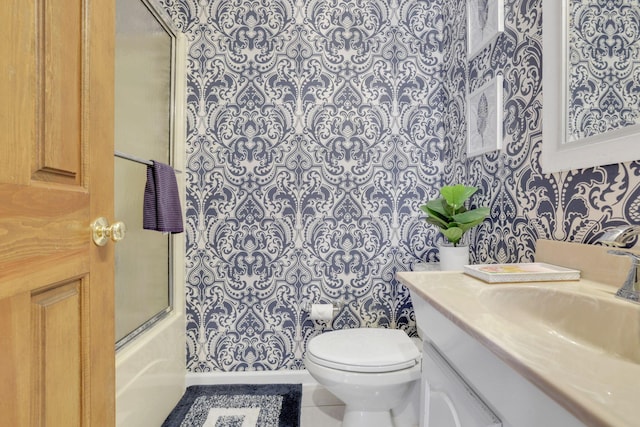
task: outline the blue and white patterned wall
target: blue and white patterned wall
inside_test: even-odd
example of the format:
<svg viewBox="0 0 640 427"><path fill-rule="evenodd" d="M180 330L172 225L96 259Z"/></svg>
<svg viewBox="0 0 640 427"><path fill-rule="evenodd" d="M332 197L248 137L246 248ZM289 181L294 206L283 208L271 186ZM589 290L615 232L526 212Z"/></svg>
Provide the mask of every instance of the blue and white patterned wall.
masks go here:
<svg viewBox="0 0 640 427"><path fill-rule="evenodd" d="M603 2L599 1L570 0L568 35L570 52L568 64L570 103L568 111L567 132L568 142L601 134L605 132L640 123L640 0L612 1Z"/></svg>
<svg viewBox="0 0 640 427"><path fill-rule="evenodd" d="M476 262L511 262L532 260L538 238L585 243L593 243L604 229L625 223L640 224L639 198L640 194L640 162L633 162L544 175L540 165L543 94L541 69L542 59L542 0L504 0L505 31L498 40L469 61L465 60L463 25L448 25L458 33L448 52L446 61L449 76L445 79L449 84L468 65L471 92L498 73L504 75L504 139L502 152L467 159L464 153L464 125L460 125L454 145L448 146L445 156L453 161L446 166L446 182L461 180L479 186L490 209L492 221L484 223L474 235L474 253ZM455 1L459 13L463 14L464 0ZM464 103L464 94L458 91L458 104Z"/></svg>
<svg viewBox="0 0 640 427"><path fill-rule="evenodd" d="M187 199L188 244L187 327L189 371L301 369L307 341L325 329L366 326L402 328L413 334L415 328L407 290L394 280L394 274L425 258L435 259L435 251L427 244L438 233L424 225L417 206L437 193L443 172L443 98L440 69L442 47L438 3L374 0L219 0L213 1L163 0L177 26L189 36L188 83ZM344 306L332 324L310 321L304 307L311 302L344 302Z"/></svg>
<svg viewBox="0 0 640 427"><path fill-rule="evenodd" d="M189 40L187 175L188 184L187 315L187 366L190 371L300 369L307 341L324 329L362 326L396 327L415 332L408 292L393 279L395 271L406 269L419 260L435 261L438 232L424 225L417 207L445 183L463 182L481 187L481 202L491 206L491 218L471 234L475 262L531 261L537 238L590 242L607 226L640 220L635 200L640 196L640 163L621 164L543 176L540 169L542 92L541 83L541 0L505 0L505 31L499 39L469 61L466 52L465 0L214 0L159 0ZM504 75L504 150L469 159L465 155L467 75L473 91L499 71ZM332 325L312 322L303 308L309 302L326 302L344 300L345 306Z"/></svg>

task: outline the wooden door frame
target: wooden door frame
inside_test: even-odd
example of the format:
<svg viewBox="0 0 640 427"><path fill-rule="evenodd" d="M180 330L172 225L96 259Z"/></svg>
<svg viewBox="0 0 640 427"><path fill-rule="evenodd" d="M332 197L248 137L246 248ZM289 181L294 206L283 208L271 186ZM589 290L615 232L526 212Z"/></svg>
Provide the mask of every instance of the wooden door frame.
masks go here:
<svg viewBox="0 0 640 427"><path fill-rule="evenodd" d="M89 5L85 14L88 39L85 45L86 69L84 74L85 84L89 91L83 121L85 132L83 138L89 153L90 181L87 185L90 193L90 217L94 219L103 216L113 222L114 180L114 96L115 0L84 0ZM115 426L115 344L114 307L114 247L112 243L102 247L90 243L90 272L91 282L89 310L92 319L89 324L90 352L88 386L89 396L85 396L85 404L89 405L87 425L98 426Z"/></svg>

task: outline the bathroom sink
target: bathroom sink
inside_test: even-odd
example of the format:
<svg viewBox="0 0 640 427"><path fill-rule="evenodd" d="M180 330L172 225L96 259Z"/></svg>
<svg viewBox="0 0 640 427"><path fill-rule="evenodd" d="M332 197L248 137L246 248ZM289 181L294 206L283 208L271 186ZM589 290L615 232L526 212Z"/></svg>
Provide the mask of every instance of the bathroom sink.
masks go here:
<svg viewBox="0 0 640 427"><path fill-rule="evenodd" d="M640 365L640 305L618 299L611 293L600 290L583 291L567 283L566 290L559 286L536 285L532 286L497 286L489 288L478 295L480 302L494 313L513 323L518 323L526 330L536 330L566 343L602 353Z"/></svg>
<svg viewBox="0 0 640 427"><path fill-rule="evenodd" d="M552 425L608 427L615 426L638 426L637 410L640 391L640 305L615 297L615 293L629 268L629 260L610 274L623 271L612 280L606 271L612 269L605 250L600 258L590 252L582 250L579 257L591 260L581 266L581 280L563 281L489 284L467 274L456 272L401 272L397 278L410 289L418 324L426 336L506 418L511 425L527 426ZM560 408L553 409L535 396L537 389L568 412L564 414ZM538 415L549 418L550 422L539 423ZM515 401L524 402L518 410Z"/></svg>

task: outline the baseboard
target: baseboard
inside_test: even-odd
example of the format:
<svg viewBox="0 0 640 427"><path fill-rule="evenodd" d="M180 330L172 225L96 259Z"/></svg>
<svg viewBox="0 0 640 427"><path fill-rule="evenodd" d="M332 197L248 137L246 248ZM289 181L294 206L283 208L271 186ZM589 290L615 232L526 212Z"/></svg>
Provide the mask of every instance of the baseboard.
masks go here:
<svg viewBox="0 0 640 427"><path fill-rule="evenodd" d="M186 373L186 385L227 384L283 384L292 383L308 385L318 385L314 378L309 374L307 370L284 370L280 371L254 371L224 372Z"/></svg>

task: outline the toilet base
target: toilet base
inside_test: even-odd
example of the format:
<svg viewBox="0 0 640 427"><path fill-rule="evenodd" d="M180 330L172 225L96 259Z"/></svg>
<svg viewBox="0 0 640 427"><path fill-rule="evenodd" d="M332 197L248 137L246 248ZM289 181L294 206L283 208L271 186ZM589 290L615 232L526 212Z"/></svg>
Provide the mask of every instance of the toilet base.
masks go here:
<svg viewBox="0 0 640 427"><path fill-rule="evenodd" d="M342 424L343 427L394 427L390 411L363 411L359 409L350 407L349 405L346 405Z"/></svg>

